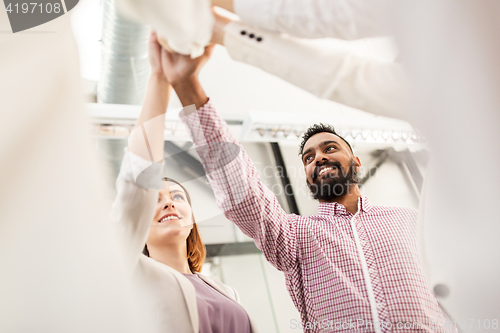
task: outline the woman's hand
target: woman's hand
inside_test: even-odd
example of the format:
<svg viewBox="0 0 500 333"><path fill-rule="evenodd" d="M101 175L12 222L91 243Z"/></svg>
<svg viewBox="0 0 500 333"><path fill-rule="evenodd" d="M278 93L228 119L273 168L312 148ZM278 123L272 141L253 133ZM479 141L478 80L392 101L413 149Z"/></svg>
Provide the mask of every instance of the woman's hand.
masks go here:
<svg viewBox="0 0 500 333"><path fill-rule="evenodd" d="M163 72L162 63L162 48L158 41L157 32L151 31L148 42L148 55L151 67L151 76L159 76L166 79Z"/></svg>
<svg viewBox="0 0 500 333"><path fill-rule="evenodd" d="M130 151L146 160L157 162L163 160L163 147L164 143L163 138L165 119L165 114L169 100L171 88L163 72L162 63L162 49L158 41L156 33L152 31L149 37L148 46L148 55L151 67L151 73L148 82L145 94L142 110L136 123L136 125L129 138L129 151ZM144 144L144 136L147 136L146 147ZM147 127L143 125L147 123Z"/></svg>
<svg viewBox="0 0 500 333"><path fill-rule="evenodd" d="M163 71L166 78L169 81L176 92L183 106L195 105L197 110L209 100L202 88L198 80L198 74L200 70L210 57L215 45L207 46L203 55L197 58L193 59L189 56L169 52L162 48L162 61Z"/></svg>

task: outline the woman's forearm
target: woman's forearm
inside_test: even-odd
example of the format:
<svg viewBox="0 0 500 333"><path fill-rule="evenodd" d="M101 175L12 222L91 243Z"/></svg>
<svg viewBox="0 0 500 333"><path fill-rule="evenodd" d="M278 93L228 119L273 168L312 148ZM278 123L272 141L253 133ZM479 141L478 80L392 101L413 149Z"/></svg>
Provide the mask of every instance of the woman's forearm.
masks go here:
<svg viewBox="0 0 500 333"><path fill-rule="evenodd" d="M167 108L170 95L170 85L163 75L151 75L148 81L145 97L142 110L140 115L137 121L136 126L137 127L143 124L149 120L166 113Z"/></svg>
<svg viewBox="0 0 500 333"><path fill-rule="evenodd" d="M160 162L163 158L165 113L167 109L171 88L170 84L163 75L151 75L148 82L142 110L135 127L130 136L129 141L129 151L145 159L154 162Z"/></svg>

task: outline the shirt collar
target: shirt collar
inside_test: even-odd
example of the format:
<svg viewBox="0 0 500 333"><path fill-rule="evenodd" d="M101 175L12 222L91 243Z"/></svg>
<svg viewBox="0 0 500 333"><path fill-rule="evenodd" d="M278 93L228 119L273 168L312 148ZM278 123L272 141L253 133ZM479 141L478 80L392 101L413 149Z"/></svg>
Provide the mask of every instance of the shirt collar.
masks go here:
<svg viewBox="0 0 500 333"><path fill-rule="evenodd" d="M336 202L330 203L324 202L320 202L318 208L318 215L348 215L349 213L343 205ZM371 210L372 206L367 197L362 195L358 200L358 209L363 212L368 212Z"/></svg>

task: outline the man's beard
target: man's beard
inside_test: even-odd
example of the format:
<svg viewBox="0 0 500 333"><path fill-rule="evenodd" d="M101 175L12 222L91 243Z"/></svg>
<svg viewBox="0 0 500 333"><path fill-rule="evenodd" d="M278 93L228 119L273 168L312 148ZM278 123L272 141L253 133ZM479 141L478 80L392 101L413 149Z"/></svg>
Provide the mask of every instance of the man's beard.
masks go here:
<svg viewBox="0 0 500 333"><path fill-rule="evenodd" d="M349 193L351 185L357 184L358 182L356 167L356 162L352 158L349 167L346 173L340 162L332 162L328 161L321 165L318 165L313 171L311 176L313 183L306 182L311 192L314 199L328 202L345 195ZM337 172L331 171L322 178L319 175L319 169L324 166L331 167Z"/></svg>

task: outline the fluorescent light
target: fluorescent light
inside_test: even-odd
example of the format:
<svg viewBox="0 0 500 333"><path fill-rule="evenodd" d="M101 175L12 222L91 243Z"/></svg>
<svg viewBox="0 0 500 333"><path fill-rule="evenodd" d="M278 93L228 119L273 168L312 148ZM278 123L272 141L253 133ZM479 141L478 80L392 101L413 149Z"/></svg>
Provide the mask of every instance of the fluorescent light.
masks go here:
<svg viewBox="0 0 500 333"><path fill-rule="evenodd" d="M243 122L240 133L240 142L289 142L295 144L299 143L303 133L313 124L322 123L334 125L337 132L349 142L353 144L373 144L383 146L403 146L423 144L425 139L407 122L391 118L381 117L363 113L345 114L332 113L330 117L326 115L310 115L306 113L294 113L289 115L281 112L273 112L251 111ZM133 128L143 106L137 105L86 103L86 107L93 129L92 135L99 137L122 139L128 137ZM164 138L170 141L191 141L188 130L179 117L180 108L169 109L166 115ZM235 126L231 126L231 130L235 133Z"/></svg>
<svg viewBox="0 0 500 333"><path fill-rule="evenodd" d="M305 113L296 113L288 115L284 113L278 113L255 111L251 111L243 123L241 141L266 142L272 141L279 142L295 142L299 141L303 133L312 125L321 123L333 125L339 134L351 143L370 143L386 145L405 145L420 144L424 143L424 138L407 122L395 119L359 113L352 115L345 114L339 117L338 113L334 114L330 117L323 115L320 116L316 115L312 116Z"/></svg>
<svg viewBox="0 0 500 333"><path fill-rule="evenodd" d="M98 137L103 137L111 139L123 139L129 136L134 127L142 107L141 105L110 104L98 103L87 103L85 104L92 128L92 135ZM182 109L181 108L169 109L166 115L165 124L164 139L170 141L191 141L187 127L182 122L179 117L179 113Z"/></svg>

